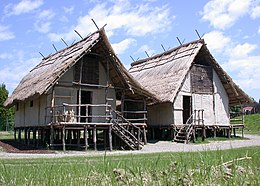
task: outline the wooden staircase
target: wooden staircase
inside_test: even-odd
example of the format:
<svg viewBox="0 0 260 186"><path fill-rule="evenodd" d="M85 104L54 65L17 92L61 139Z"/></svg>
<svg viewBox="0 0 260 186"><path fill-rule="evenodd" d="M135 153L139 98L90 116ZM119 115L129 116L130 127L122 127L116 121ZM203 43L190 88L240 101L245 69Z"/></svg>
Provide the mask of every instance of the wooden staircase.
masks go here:
<svg viewBox="0 0 260 186"><path fill-rule="evenodd" d="M141 129L138 127L134 125L117 112L115 111L113 112L117 115L117 119L111 119L112 124L113 123L112 127L112 131L126 144L129 149L134 150L141 150L144 145L140 138L141 134ZM132 130L129 129L131 128Z"/></svg>
<svg viewBox="0 0 260 186"><path fill-rule="evenodd" d="M189 118L186 123L186 124L183 125L183 127L181 127L175 136L174 141L179 143L183 143L187 144L191 140L192 136L194 140L195 138L195 130L194 125L204 124L203 115L203 111L205 110L194 110L194 112Z"/></svg>

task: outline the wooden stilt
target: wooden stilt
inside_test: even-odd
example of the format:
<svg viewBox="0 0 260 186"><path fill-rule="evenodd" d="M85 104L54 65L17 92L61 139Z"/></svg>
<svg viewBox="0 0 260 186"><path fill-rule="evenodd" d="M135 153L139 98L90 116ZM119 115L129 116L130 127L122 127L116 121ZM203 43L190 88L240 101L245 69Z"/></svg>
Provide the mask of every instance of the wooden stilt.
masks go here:
<svg viewBox="0 0 260 186"><path fill-rule="evenodd" d="M65 131L65 125L63 125L62 130L62 141L63 151L66 151L65 136L66 138Z"/></svg>
<svg viewBox="0 0 260 186"><path fill-rule="evenodd" d="M244 138L244 127L242 127L242 138Z"/></svg>
<svg viewBox="0 0 260 186"><path fill-rule="evenodd" d="M36 148L36 128L34 126L33 131L33 144Z"/></svg>
<svg viewBox="0 0 260 186"><path fill-rule="evenodd" d="M227 130L226 128L227 132L227 137L230 138L231 137L230 134L231 132L229 127Z"/></svg>
<svg viewBox="0 0 260 186"><path fill-rule="evenodd" d="M203 126L202 131L202 141L204 141L206 137L206 133L205 126Z"/></svg>
<svg viewBox="0 0 260 186"><path fill-rule="evenodd" d="M21 142L21 129L19 127L18 132L18 142Z"/></svg>
<svg viewBox="0 0 260 186"><path fill-rule="evenodd" d="M72 131L70 130L68 130L68 143L71 144L72 142Z"/></svg>
<svg viewBox="0 0 260 186"><path fill-rule="evenodd" d="M27 144L30 145L30 128L28 128L27 135L28 133Z"/></svg>
<svg viewBox="0 0 260 186"><path fill-rule="evenodd" d="M147 143L147 138L146 131L145 127L143 127L143 131L144 145L148 144Z"/></svg>
<svg viewBox="0 0 260 186"><path fill-rule="evenodd" d="M235 138L236 136L236 128L233 128L233 132Z"/></svg>
<svg viewBox="0 0 260 186"><path fill-rule="evenodd" d="M108 133L109 137L109 149L111 152L113 148L112 141L112 126L109 126L109 135Z"/></svg>
<svg viewBox="0 0 260 186"><path fill-rule="evenodd" d="M86 125L84 125L84 132L85 146L85 150L89 149L88 148L88 126Z"/></svg>
<svg viewBox="0 0 260 186"><path fill-rule="evenodd" d="M24 143L27 144L27 136L28 138L27 133L27 128L24 128Z"/></svg>
<svg viewBox="0 0 260 186"><path fill-rule="evenodd" d="M140 150L140 133L141 131L140 130L142 129L138 129L138 150Z"/></svg>
<svg viewBox="0 0 260 186"><path fill-rule="evenodd" d="M54 142L54 129L53 125L51 125L50 134L50 146L52 146Z"/></svg>
<svg viewBox="0 0 260 186"><path fill-rule="evenodd" d="M96 125L94 125L93 130L93 137L94 149L96 152L97 148L97 134Z"/></svg>
<svg viewBox="0 0 260 186"><path fill-rule="evenodd" d="M45 130L47 129L42 129L41 131L41 135L42 145L45 146L46 145L45 140Z"/></svg>
<svg viewBox="0 0 260 186"><path fill-rule="evenodd" d="M80 146L80 130L77 130L77 144L79 148Z"/></svg>
<svg viewBox="0 0 260 186"><path fill-rule="evenodd" d="M15 127L14 132L14 140L17 141L16 134L17 129Z"/></svg>
<svg viewBox="0 0 260 186"><path fill-rule="evenodd" d="M104 148L106 151L107 141L107 129L104 129L103 132L103 136Z"/></svg>
<svg viewBox="0 0 260 186"><path fill-rule="evenodd" d="M216 138L216 129L217 131L216 127L213 127L213 131L214 135L213 133L214 136L212 137Z"/></svg>

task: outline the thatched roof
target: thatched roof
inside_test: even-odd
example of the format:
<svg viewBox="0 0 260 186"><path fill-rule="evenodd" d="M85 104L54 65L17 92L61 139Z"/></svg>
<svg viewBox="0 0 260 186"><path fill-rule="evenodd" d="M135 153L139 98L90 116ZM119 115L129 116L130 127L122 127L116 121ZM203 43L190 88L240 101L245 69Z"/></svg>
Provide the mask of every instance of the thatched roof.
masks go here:
<svg viewBox="0 0 260 186"><path fill-rule="evenodd" d="M223 70L210 53L206 46L206 45L203 39L201 40L197 40L180 46L151 57L137 61L131 64L131 67L129 71L134 77L141 85L159 98L161 102L174 102L174 100L181 87L184 82L186 76L195 62L196 58L202 58L208 62L214 69L218 75L228 95L230 105L238 104L252 101L247 94L246 94L236 85L228 74Z"/></svg>
<svg viewBox="0 0 260 186"><path fill-rule="evenodd" d="M124 88L127 96L137 97L140 96L145 96L154 100L156 100L155 96L146 90L136 81L133 78L128 72L117 57L110 44L103 28L102 28L76 43L60 51L45 58L23 78L10 97L6 100L4 104L6 107L12 105L16 102L23 101L27 99L31 99L47 93L56 83L62 75L70 69L77 62L85 55L91 53L95 52L95 55L100 55L103 63L109 60L109 72L111 80L112 80L113 86L117 87Z"/></svg>

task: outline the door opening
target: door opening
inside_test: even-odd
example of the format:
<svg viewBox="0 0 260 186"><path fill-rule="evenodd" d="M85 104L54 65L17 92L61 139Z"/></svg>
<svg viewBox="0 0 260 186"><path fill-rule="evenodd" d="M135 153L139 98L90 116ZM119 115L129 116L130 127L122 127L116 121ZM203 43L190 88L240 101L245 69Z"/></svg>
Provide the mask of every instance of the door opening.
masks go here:
<svg viewBox="0 0 260 186"><path fill-rule="evenodd" d="M192 107L191 96L183 96L183 124L186 124L187 120L190 118L191 114Z"/></svg>
<svg viewBox="0 0 260 186"><path fill-rule="evenodd" d="M91 117L87 117L87 116L91 116L92 111L91 107L81 106L80 109L80 122L87 122L85 121L91 122ZM91 91L81 91L81 98L80 100L81 104L91 104L92 102L92 95ZM79 92L78 90L77 101L79 105Z"/></svg>

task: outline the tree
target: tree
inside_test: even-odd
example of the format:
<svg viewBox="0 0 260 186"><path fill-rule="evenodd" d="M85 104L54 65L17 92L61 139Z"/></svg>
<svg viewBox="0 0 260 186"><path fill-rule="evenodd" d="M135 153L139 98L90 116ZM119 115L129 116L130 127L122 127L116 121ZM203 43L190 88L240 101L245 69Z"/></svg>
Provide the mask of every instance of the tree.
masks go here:
<svg viewBox="0 0 260 186"><path fill-rule="evenodd" d="M6 130L12 128L14 119L14 107L9 108L5 108L3 105L8 96L8 89L7 91L6 87L4 83L1 85L0 86L0 130Z"/></svg>

